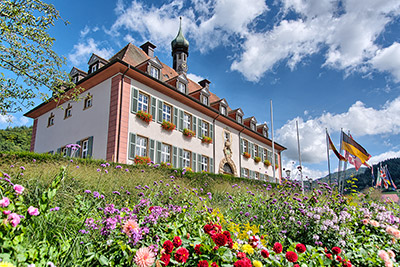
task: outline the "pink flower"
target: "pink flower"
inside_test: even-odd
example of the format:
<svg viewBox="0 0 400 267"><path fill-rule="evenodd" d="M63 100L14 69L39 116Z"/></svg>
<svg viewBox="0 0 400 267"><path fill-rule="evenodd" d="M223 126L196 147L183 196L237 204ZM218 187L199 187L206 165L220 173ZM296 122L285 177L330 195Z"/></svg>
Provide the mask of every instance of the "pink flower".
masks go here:
<svg viewBox="0 0 400 267"><path fill-rule="evenodd" d="M21 185L15 184L13 188L16 192L18 194L22 194L25 188Z"/></svg>
<svg viewBox="0 0 400 267"><path fill-rule="evenodd" d="M4 198L0 200L0 207L4 207L3 208L8 206L10 204L10 200L6 197L2 197Z"/></svg>
<svg viewBox="0 0 400 267"><path fill-rule="evenodd" d="M4 210L3 213L4 215L8 215L12 212L9 210Z"/></svg>
<svg viewBox="0 0 400 267"><path fill-rule="evenodd" d="M39 209L32 206L31 205L28 209L28 214L32 216L38 216L40 212L37 210Z"/></svg>
<svg viewBox="0 0 400 267"><path fill-rule="evenodd" d="M391 250L387 250L388 255L392 258L395 258L395 253Z"/></svg>
<svg viewBox="0 0 400 267"><path fill-rule="evenodd" d="M385 262L385 267L393 267L393 262L390 260L386 261Z"/></svg>
<svg viewBox="0 0 400 267"><path fill-rule="evenodd" d="M129 236L130 236L134 233L133 232L137 233L139 229L139 226L135 220L131 219L130 219L126 221L126 222L123 226L123 232Z"/></svg>
<svg viewBox="0 0 400 267"><path fill-rule="evenodd" d="M143 247L138 250L134 259L135 263L140 267L148 267L152 266L155 260L155 256L153 252L148 248L147 247Z"/></svg>
<svg viewBox="0 0 400 267"><path fill-rule="evenodd" d="M386 251L382 250L379 250L378 253L378 255L382 260L386 262L390 260L390 256L389 255Z"/></svg>
<svg viewBox="0 0 400 267"><path fill-rule="evenodd" d="M13 227L15 227L20 223L20 219L21 220L19 215L15 213L10 213L12 214L8 215L7 221L9 221Z"/></svg>
<svg viewBox="0 0 400 267"><path fill-rule="evenodd" d="M366 225L369 223L369 220L367 219L363 219L362 222L365 226Z"/></svg>
<svg viewBox="0 0 400 267"><path fill-rule="evenodd" d="M376 220L372 220L371 219L370 224L375 227L379 227L380 226L379 222L375 221Z"/></svg>

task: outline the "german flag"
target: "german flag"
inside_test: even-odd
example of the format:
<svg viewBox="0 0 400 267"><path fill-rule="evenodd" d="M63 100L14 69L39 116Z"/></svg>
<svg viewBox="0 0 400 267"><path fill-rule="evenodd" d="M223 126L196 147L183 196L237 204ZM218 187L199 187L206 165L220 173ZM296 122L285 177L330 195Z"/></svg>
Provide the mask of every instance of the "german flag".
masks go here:
<svg viewBox="0 0 400 267"><path fill-rule="evenodd" d="M329 149L331 149L341 162L342 161L347 161L345 157L344 157L338 152L333 143L327 131L326 133L329 145Z"/></svg>
<svg viewBox="0 0 400 267"><path fill-rule="evenodd" d="M363 164L371 158L371 155L360 145L353 139L349 136L342 132L342 137L343 135L342 142L342 148L346 151L358 158L360 159Z"/></svg>

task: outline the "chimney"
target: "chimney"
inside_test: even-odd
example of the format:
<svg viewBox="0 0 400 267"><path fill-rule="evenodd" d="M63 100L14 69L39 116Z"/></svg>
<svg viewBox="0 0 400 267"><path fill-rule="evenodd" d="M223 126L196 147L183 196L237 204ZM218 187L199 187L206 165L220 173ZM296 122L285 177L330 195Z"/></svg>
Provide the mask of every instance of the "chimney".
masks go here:
<svg viewBox="0 0 400 267"><path fill-rule="evenodd" d="M140 46L140 47L148 56L152 58L153 56L154 58L154 50L156 47L155 45L148 41L147 42Z"/></svg>
<svg viewBox="0 0 400 267"><path fill-rule="evenodd" d="M198 83L204 88L205 88L209 89L209 84L212 82L208 81L210 80L204 79L199 82Z"/></svg>

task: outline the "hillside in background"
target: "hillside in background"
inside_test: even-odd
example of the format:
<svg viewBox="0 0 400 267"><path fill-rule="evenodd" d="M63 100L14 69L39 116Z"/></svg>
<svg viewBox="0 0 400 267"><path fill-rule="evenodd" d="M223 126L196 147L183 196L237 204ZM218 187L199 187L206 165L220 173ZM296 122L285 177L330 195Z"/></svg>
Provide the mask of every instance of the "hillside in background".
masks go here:
<svg viewBox="0 0 400 267"><path fill-rule="evenodd" d="M29 151L32 131L32 126L30 127L22 126L20 127L11 127L4 129L0 130L0 151Z"/></svg>

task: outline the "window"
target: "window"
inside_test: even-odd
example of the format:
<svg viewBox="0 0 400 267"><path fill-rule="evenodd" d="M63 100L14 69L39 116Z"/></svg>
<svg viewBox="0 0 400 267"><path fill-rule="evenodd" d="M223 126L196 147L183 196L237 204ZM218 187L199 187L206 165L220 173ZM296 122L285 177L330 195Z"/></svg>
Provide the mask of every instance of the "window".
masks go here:
<svg viewBox="0 0 400 267"><path fill-rule="evenodd" d="M49 127L53 125L54 125L54 115L52 112L50 116L48 119L48 126L46 127Z"/></svg>
<svg viewBox="0 0 400 267"><path fill-rule="evenodd" d="M203 121L201 123L201 135L204 136L209 136L209 124L207 122Z"/></svg>
<svg viewBox="0 0 400 267"><path fill-rule="evenodd" d="M243 152L248 152L248 141L243 139Z"/></svg>
<svg viewBox="0 0 400 267"><path fill-rule="evenodd" d="M136 141L136 155L139 156L143 156L141 157L147 156L147 146L148 142L147 138L139 136L137 136Z"/></svg>
<svg viewBox="0 0 400 267"><path fill-rule="evenodd" d="M204 105L208 105L208 97L203 95L201 96L202 98L202 102Z"/></svg>
<svg viewBox="0 0 400 267"><path fill-rule="evenodd" d="M248 178L249 176L249 170L245 168L244 169L243 171L244 177Z"/></svg>
<svg viewBox="0 0 400 267"><path fill-rule="evenodd" d="M81 157L83 158L87 158L88 154L88 148L89 140L84 140L83 142L82 140L81 151Z"/></svg>
<svg viewBox="0 0 400 267"><path fill-rule="evenodd" d="M255 157L258 156L258 145L254 144L254 148L253 146L254 151L254 155Z"/></svg>
<svg viewBox="0 0 400 267"><path fill-rule="evenodd" d="M254 178L258 180L260 176L258 172L254 172Z"/></svg>
<svg viewBox="0 0 400 267"><path fill-rule="evenodd" d="M66 147L62 147L61 150L61 154L62 156L66 156L67 154L68 149Z"/></svg>
<svg viewBox="0 0 400 267"><path fill-rule="evenodd" d="M76 84L78 82L78 78L76 75L74 78L73 76L72 82Z"/></svg>
<svg viewBox="0 0 400 267"><path fill-rule="evenodd" d="M208 157L204 156L202 156L201 159L201 171L208 171L208 161L209 163Z"/></svg>
<svg viewBox="0 0 400 267"><path fill-rule="evenodd" d="M92 105L92 95L91 97L90 92L86 98L85 97L84 104L84 109L90 108Z"/></svg>
<svg viewBox="0 0 400 267"><path fill-rule="evenodd" d="M169 105L164 103L163 106L163 112L162 116L163 120L170 122L171 122L172 114L172 107Z"/></svg>
<svg viewBox="0 0 400 267"><path fill-rule="evenodd" d="M272 152L268 150L267 153L267 158L270 162L272 165Z"/></svg>
<svg viewBox="0 0 400 267"><path fill-rule="evenodd" d="M68 106L65 111L65 115L64 119L68 118L72 116L72 108L71 104L68 104Z"/></svg>
<svg viewBox="0 0 400 267"><path fill-rule="evenodd" d="M157 68L153 66L151 66L150 69L150 75L155 78L158 79L159 79L160 75L158 74L160 74L160 70Z"/></svg>
<svg viewBox="0 0 400 267"><path fill-rule="evenodd" d="M97 71L98 64L95 64L91 66L91 73L95 72L96 71Z"/></svg>
<svg viewBox="0 0 400 267"><path fill-rule="evenodd" d="M251 123L251 128L254 132L256 130L256 126L255 123Z"/></svg>
<svg viewBox="0 0 400 267"><path fill-rule="evenodd" d="M264 148L263 153L264 159L267 159L267 150L265 149Z"/></svg>
<svg viewBox="0 0 400 267"><path fill-rule="evenodd" d="M191 152L189 151L184 150L183 153L183 166L182 166L183 168L188 167L190 167L191 159Z"/></svg>
<svg viewBox="0 0 400 267"><path fill-rule="evenodd" d="M226 110L227 112L226 107L222 106L221 106L221 113L222 115L226 115Z"/></svg>
<svg viewBox="0 0 400 267"><path fill-rule="evenodd" d="M238 123L242 124L243 123L243 119L242 116L238 115L237 118Z"/></svg>
<svg viewBox="0 0 400 267"><path fill-rule="evenodd" d="M177 81L177 85L178 91L179 91L186 94L186 85L184 83Z"/></svg>
<svg viewBox="0 0 400 267"><path fill-rule="evenodd" d="M166 144L161 144L161 162L171 162L171 146Z"/></svg>
<svg viewBox="0 0 400 267"><path fill-rule="evenodd" d="M188 129L191 130L191 124L192 116L190 114L184 113L183 127Z"/></svg>
<svg viewBox="0 0 400 267"><path fill-rule="evenodd" d="M148 112L148 108L149 98L148 96L140 92L139 91L138 102L138 111L141 111L139 110L146 112Z"/></svg>

